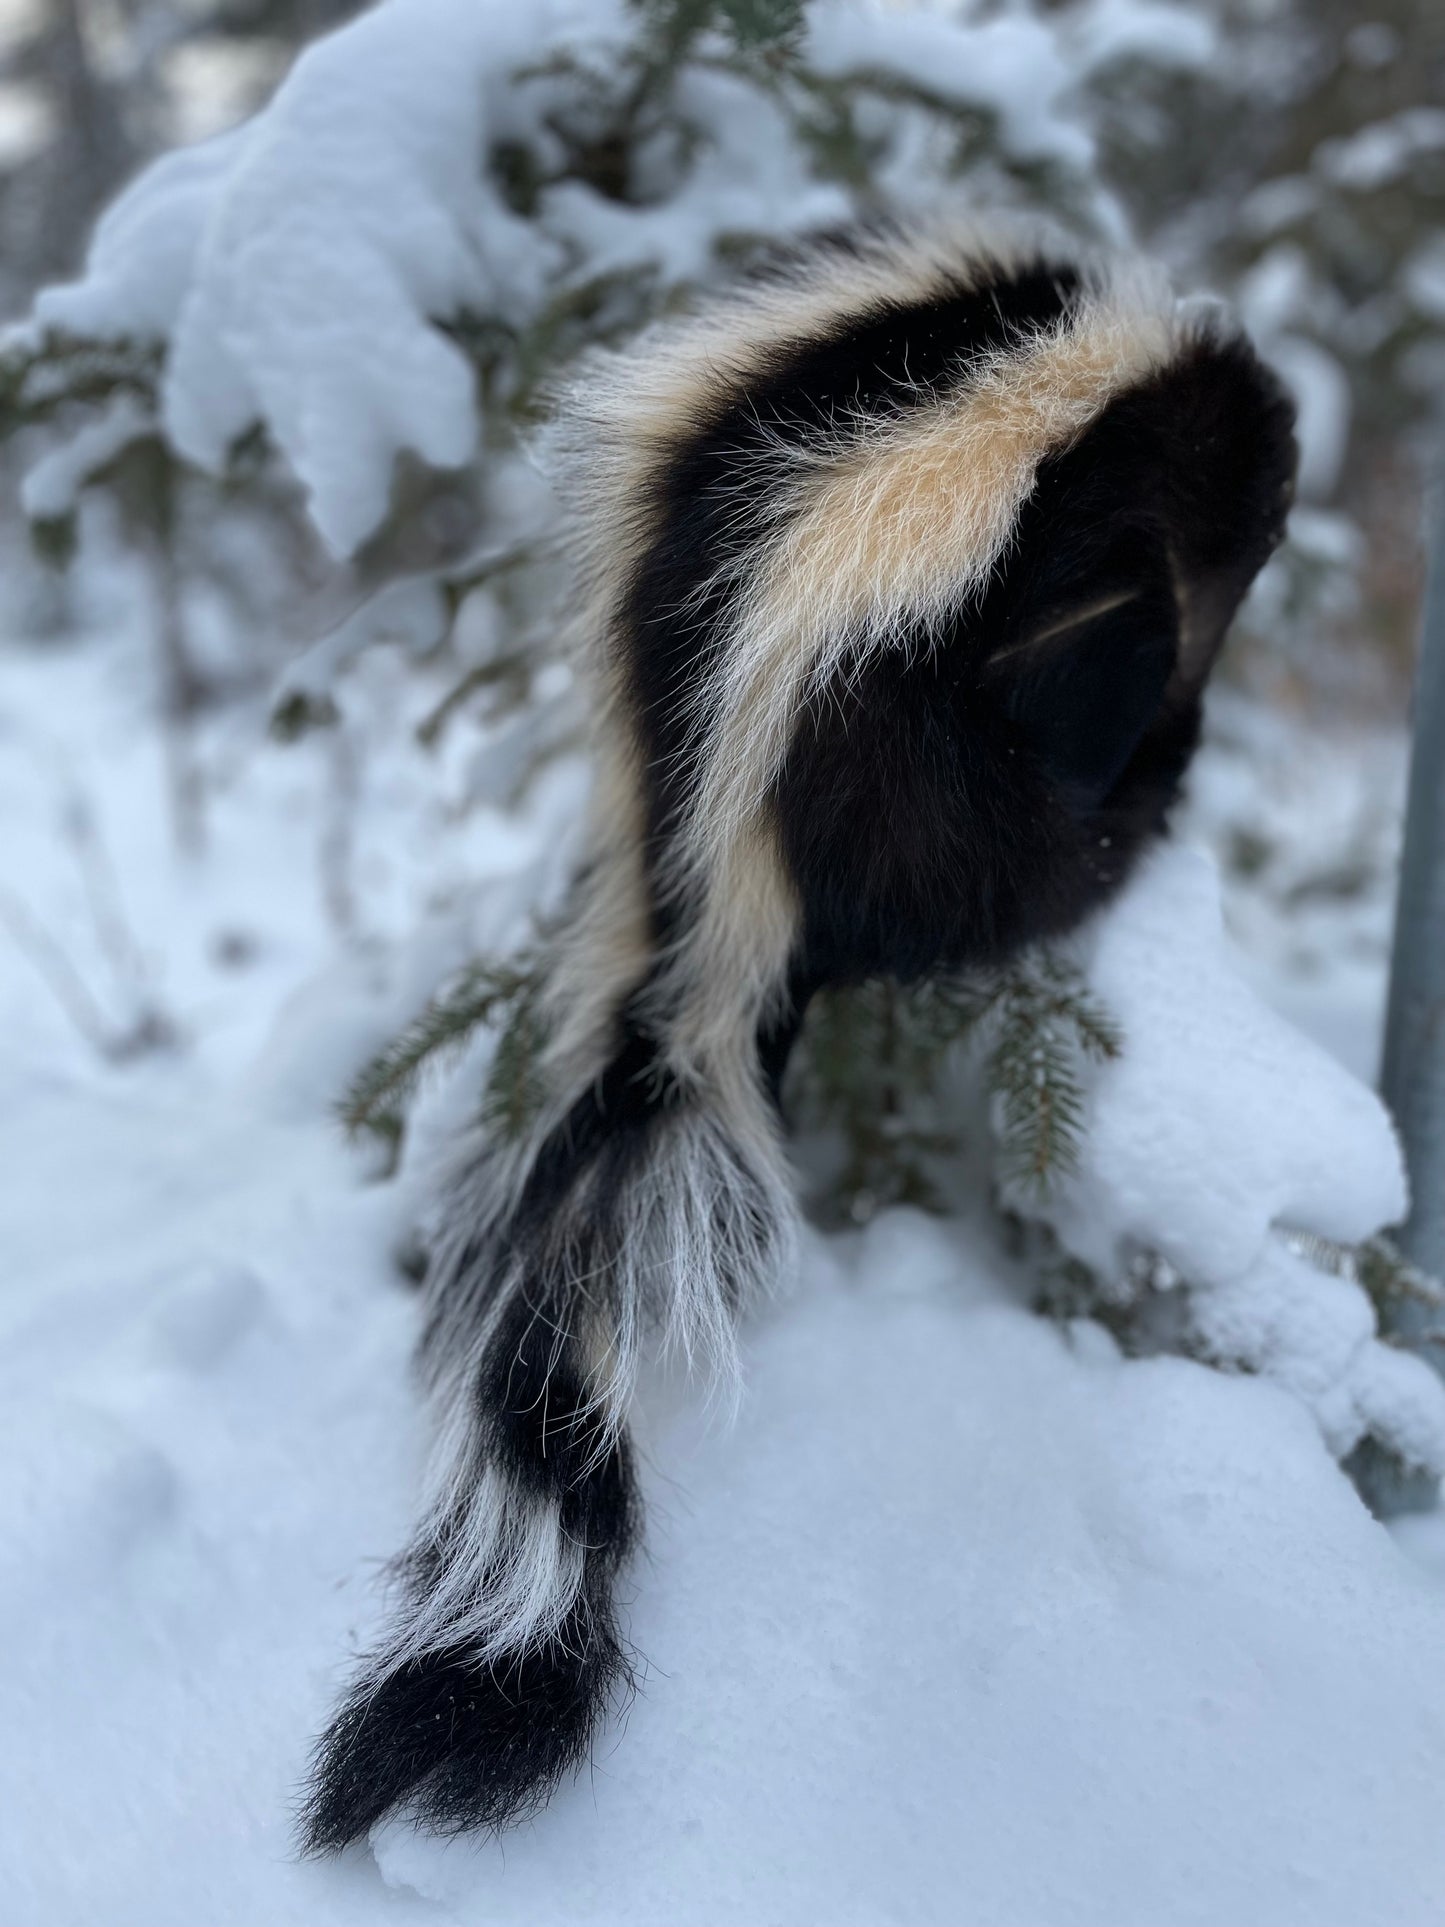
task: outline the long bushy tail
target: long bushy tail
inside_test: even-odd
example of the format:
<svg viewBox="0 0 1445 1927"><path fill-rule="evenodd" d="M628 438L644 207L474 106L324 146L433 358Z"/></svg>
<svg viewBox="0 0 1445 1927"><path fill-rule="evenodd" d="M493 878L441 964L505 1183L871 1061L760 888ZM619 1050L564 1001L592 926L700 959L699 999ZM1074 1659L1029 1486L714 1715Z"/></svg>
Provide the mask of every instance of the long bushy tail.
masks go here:
<svg viewBox="0 0 1445 1927"><path fill-rule="evenodd" d="M631 1688L631 1666L613 1598L615 1579L641 1531L636 1481L623 1423L640 1341L659 1329L689 1349L727 1355L738 1298L777 1273L791 1229L790 1205L771 1119L754 1076L731 1091L685 1086L635 1034L526 1152L483 1151L452 1190L432 1270L422 1364L440 1422L425 1521L398 1568L402 1601L387 1638L364 1667L315 1756L304 1838L313 1852L342 1847L395 1809L440 1832L502 1826L540 1803L567 1771L582 1763L610 1706Z"/></svg>

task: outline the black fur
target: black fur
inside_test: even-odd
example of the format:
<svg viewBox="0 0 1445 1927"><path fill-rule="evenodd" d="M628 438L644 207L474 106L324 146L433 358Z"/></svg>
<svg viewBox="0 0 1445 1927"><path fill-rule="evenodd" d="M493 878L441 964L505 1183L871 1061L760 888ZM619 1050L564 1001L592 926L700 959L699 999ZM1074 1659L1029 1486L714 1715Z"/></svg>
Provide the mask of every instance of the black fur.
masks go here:
<svg viewBox="0 0 1445 1927"><path fill-rule="evenodd" d="M559 1780L585 1762L600 1725L633 1691L633 1659L621 1633L613 1596L617 1573L638 1544L641 1511L627 1438L602 1435L587 1381L586 1334L568 1297L574 1279L586 1279L591 1306L586 1329L605 1331L613 1314L610 1258L625 1231L614 1214L630 1173L688 1099L659 1059L656 1043L630 1014L623 1014L612 1061L538 1150L513 1212L497 1234L462 1251L455 1276L488 1284L504 1271L505 1247L537 1254L533 1272L502 1312L473 1380L475 1480L495 1466L520 1500L555 1504L561 1534L585 1553L582 1591L556 1631L529 1646L483 1661L467 1645L445 1646L365 1671L316 1749L301 1841L306 1852L328 1853L360 1837L388 1812L399 1809L437 1833L504 1827L544 1803ZM442 1521L410 1548L395 1570L404 1595L421 1603L435 1590L460 1521ZM459 1322L454 1292L436 1303L420 1348L424 1359L453 1342ZM734 1196L746 1201L752 1178L740 1163L733 1176ZM559 1234L568 1242L564 1263L549 1263ZM586 1199L581 1225L574 1209L579 1192ZM491 1583L483 1572L475 1589L485 1595Z"/></svg>
<svg viewBox="0 0 1445 1927"><path fill-rule="evenodd" d="M583 1593L557 1632L503 1662L479 1662L467 1650L430 1652L394 1669L377 1685L361 1684L337 1716L318 1753L310 1789L303 1844L308 1853L336 1851L361 1836L389 1811L407 1810L439 1834L503 1827L541 1806L561 1777L586 1762L593 1739L614 1703L633 1689L631 1657L619 1634L612 1594L615 1573L635 1537L630 1527L616 1531L607 1551L591 1561ZM618 1462L616 1505L635 1511L630 1468Z"/></svg>
<svg viewBox="0 0 1445 1927"><path fill-rule="evenodd" d="M1079 292L1076 269L1041 258L1028 268L979 284L969 281L921 302L883 304L861 316L848 316L820 338L780 343L747 389L725 400L676 453L652 484L653 538L635 574L618 621L626 642L647 769L649 817L655 876L673 824L696 782L698 757L706 751L687 731L688 700L715 670L740 585L728 580L699 595L700 584L748 541L737 520L739 497L756 500L770 436L803 442L927 405L966 380L979 358L1057 320ZM654 898L659 938L672 932L680 908L664 890Z"/></svg>
<svg viewBox="0 0 1445 1927"><path fill-rule="evenodd" d="M660 1261L626 1272L626 1246L640 1225L622 1206L677 1129L708 1121L708 1238L746 1270L765 1272L779 1194L726 1129L692 1060L670 1061L665 975L697 906L681 898L669 858L711 747L699 734L697 692L718 670L741 588L734 577L703 587L757 544L760 523L739 521L740 501L767 520L774 439L824 446L967 389L981 357L1028 346L1039 329L1075 326L1089 291L1085 272L1042 254L1030 266L982 279L975 261L926 302L875 302L813 337L780 339L742 393L723 390L647 485L648 540L613 610L610 643L628 679L628 719L641 750L654 973L618 993L593 1062L500 1208L480 1221L432 1282L422 1358L436 1364L464 1345L467 1444L456 1517L433 1518L399 1568L411 1603L433 1600L457 1571L484 1601L499 1575L466 1568L465 1496L490 1474L585 1553L578 1593L522 1647L482 1660L476 1641L417 1641L360 1681L317 1752L306 1835L311 1850L338 1848L398 1808L441 1831L501 1826L538 1806L587 1749L632 1675L613 1600L614 1582L641 1531L627 1441L593 1409L589 1372L628 1312L664 1320L675 1284ZM1044 458L986 593L946 619L843 664L799 717L767 805L802 918L781 1009L744 1037L747 1074L775 1100L808 1000L821 985L995 963L1031 942L1068 930L1117 889L1142 847L1161 831L1199 737L1202 688L1240 598L1281 534L1295 464L1291 411L1277 384L1238 336L1202 330L1157 375L1111 397L1083 434ZM732 1310L739 1290L719 1259L710 1300Z"/></svg>
<svg viewBox="0 0 1445 1927"><path fill-rule="evenodd" d="M1275 381L1243 342L1202 343L1187 360L1113 402L1074 446L1043 463L1006 563L979 606L874 658L860 675L844 669L801 719L774 798L786 859L805 906L799 981L806 987L884 973L907 981L934 970L997 962L1031 942L1066 931L1117 889L1144 843L1161 831L1198 738L1203 684L1239 599L1282 532L1294 467L1292 412ZM1193 664L1181 660L1181 596L1191 600L1202 632Z"/></svg>
<svg viewBox="0 0 1445 1927"><path fill-rule="evenodd" d="M344 1846L392 1809L401 1809L439 1833L502 1827L541 1803L562 1776L586 1760L592 1739L611 1707L632 1691L632 1661L619 1629L613 1595L616 1574L637 1543L639 1518L635 1475L626 1439L600 1442L578 1365L550 1322L522 1299L511 1309L474 1385L486 1458L506 1474L520 1498L558 1501L561 1531L586 1551L581 1591L555 1632L486 1660L464 1644L405 1657L380 1671L368 1668L322 1740L313 1763L303 1838L306 1851L323 1852ZM449 1557L447 1525L414 1546L398 1567L399 1583L418 1600L428 1597Z"/></svg>

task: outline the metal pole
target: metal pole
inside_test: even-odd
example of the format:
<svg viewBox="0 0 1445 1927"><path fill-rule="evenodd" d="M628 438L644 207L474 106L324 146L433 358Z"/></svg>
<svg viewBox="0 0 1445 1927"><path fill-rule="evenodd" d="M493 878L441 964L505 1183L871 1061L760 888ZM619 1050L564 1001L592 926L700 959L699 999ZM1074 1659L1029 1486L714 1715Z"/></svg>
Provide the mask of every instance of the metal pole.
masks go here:
<svg viewBox="0 0 1445 1927"><path fill-rule="evenodd" d="M1445 466L1434 477L1433 512L1425 519L1430 553L1414 699L1413 746L1391 968L1381 1089L1401 1134L1411 1187L1411 1211L1397 1238L1402 1252L1421 1272L1445 1281ZM1350 1468L1364 1501L1382 1518L1431 1509L1438 1503L1437 1481L1400 1464L1366 1439L1352 1457ZM1445 1372L1445 1350L1426 1336L1442 1323L1438 1309L1409 1297L1388 1304L1388 1328Z"/></svg>
<svg viewBox="0 0 1445 1927"><path fill-rule="evenodd" d="M1427 525L1433 530L1414 704L1413 748L1392 963L1382 1081L1383 1093L1402 1135L1412 1194L1411 1211L1398 1239L1405 1255L1426 1274L1445 1281L1445 465L1435 473L1433 512ZM1404 1306L1398 1324L1402 1337L1430 1322L1427 1307Z"/></svg>

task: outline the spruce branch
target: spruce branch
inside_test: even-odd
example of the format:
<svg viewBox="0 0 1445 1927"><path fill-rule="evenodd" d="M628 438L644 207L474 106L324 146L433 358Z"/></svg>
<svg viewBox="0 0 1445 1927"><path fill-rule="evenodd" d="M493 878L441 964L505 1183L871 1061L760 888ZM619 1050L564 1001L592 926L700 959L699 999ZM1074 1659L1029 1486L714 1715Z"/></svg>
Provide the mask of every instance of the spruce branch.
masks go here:
<svg viewBox="0 0 1445 1927"><path fill-rule="evenodd" d="M11 347L0 354L0 443L27 427L49 423L65 411L79 406L97 406L128 394L150 409L155 406L163 352L159 344L124 341L85 340L50 330L37 343Z"/></svg>
<svg viewBox="0 0 1445 1927"><path fill-rule="evenodd" d="M499 1037L486 1082L482 1108L482 1121L508 1142L521 1138L542 1106L543 1090L540 1064L546 1036L541 1013L541 995L545 978L539 966L518 975L516 987L507 1002L507 1019Z"/></svg>
<svg viewBox="0 0 1445 1927"><path fill-rule="evenodd" d="M986 1078L997 1107L999 1168L1005 1184L1038 1194L1078 1168L1085 1098L1081 1067L1086 1062L1102 1063L1119 1056L1124 1043L1117 1024L1086 987L1074 966L1044 949L997 978L990 1013L997 1034L987 1059Z"/></svg>
<svg viewBox="0 0 1445 1927"><path fill-rule="evenodd" d="M541 979L530 958L504 964L481 960L466 967L453 983L431 1000L419 1015L357 1075L338 1106L339 1117L349 1134L371 1133L393 1144L399 1141L407 1111L426 1072L460 1050L482 1026L506 1020L497 1055L505 1060L489 1079L484 1113L519 1130L527 1119L526 1105L534 1076L539 1027L534 1013Z"/></svg>
<svg viewBox="0 0 1445 1927"><path fill-rule="evenodd" d="M785 1106L797 1130L832 1139L842 1156L839 1170L816 1205L824 1219L861 1222L888 1204L909 1203L934 1211L944 1208L931 1167L957 1148L957 1128L946 1115L941 1096L945 1058L969 1020L952 1006L948 990L938 984L907 991L886 980L870 980L859 985L822 991L813 999L788 1077Z"/></svg>
<svg viewBox="0 0 1445 1927"><path fill-rule="evenodd" d="M646 21L657 44L659 61L674 66L682 61L700 38L709 32L720 34L742 54L791 50L802 37L806 9L805 0L633 0Z"/></svg>
<svg viewBox="0 0 1445 1927"><path fill-rule="evenodd" d="M787 1109L799 1129L842 1142L842 1164L822 1207L824 1217L865 1218L887 1203L912 1203L934 1211L946 1208L937 1167L960 1153L962 1127L949 1098L949 1087L964 1045L986 1042L982 1076L997 1113L999 1170L1006 1183L1039 1193L1077 1166L1084 1107L1083 1063L1115 1058L1123 1046L1118 1026L1088 990L1075 966L1057 953L1041 950L1002 968L966 977L944 977L906 988L880 979L818 994L810 1010L787 1087Z"/></svg>
<svg viewBox="0 0 1445 1927"><path fill-rule="evenodd" d="M1445 1313L1445 1284L1426 1273L1405 1257L1387 1234L1382 1233L1364 1243L1354 1253L1355 1275L1380 1312L1387 1318L1403 1302L1424 1306L1437 1313Z"/></svg>
<svg viewBox="0 0 1445 1927"><path fill-rule="evenodd" d="M476 696L485 691L489 699L486 713L490 716L518 711L531 695L537 661L536 653L523 646L468 668L414 728L417 743L427 748L434 747L453 717Z"/></svg>

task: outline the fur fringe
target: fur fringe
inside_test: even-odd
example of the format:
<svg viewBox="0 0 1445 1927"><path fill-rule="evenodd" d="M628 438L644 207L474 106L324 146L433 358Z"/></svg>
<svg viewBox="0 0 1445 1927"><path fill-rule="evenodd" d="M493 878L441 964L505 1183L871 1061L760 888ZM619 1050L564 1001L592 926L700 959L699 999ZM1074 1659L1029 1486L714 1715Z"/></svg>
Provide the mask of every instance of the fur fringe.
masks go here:
<svg viewBox="0 0 1445 1927"><path fill-rule="evenodd" d="M316 1754L306 1839L313 1850L338 1848L395 1809L439 1830L502 1825L536 1806L586 1751L631 1676L613 1588L641 1530L626 1414L643 1346L667 1344L729 1378L738 1310L787 1271L795 1219L774 1094L809 996L824 983L968 968L1069 928L1106 898L1165 820L1198 735L1201 690L1238 601L1281 533L1295 465L1289 404L1242 337L1216 313L1178 302L1159 273L1133 259L1079 248L1038 224L934 224L836 234L795 252L692 321L658 327L626 354L591 358L562 397L547 456L573 514L581 662L596 723L595 830L549 982L548 1110L525 1145L471 1147L442 1205L420 1360L438 1431L422 1526L399 1566L399 1609Z"/></svg>

